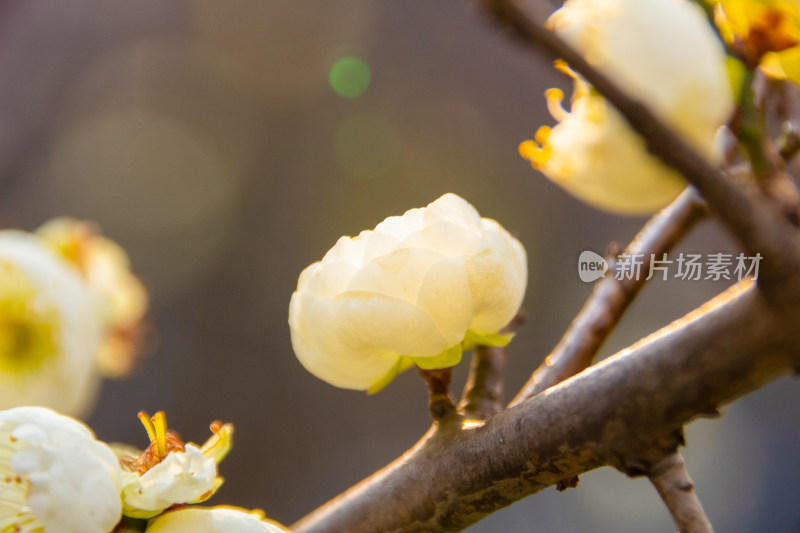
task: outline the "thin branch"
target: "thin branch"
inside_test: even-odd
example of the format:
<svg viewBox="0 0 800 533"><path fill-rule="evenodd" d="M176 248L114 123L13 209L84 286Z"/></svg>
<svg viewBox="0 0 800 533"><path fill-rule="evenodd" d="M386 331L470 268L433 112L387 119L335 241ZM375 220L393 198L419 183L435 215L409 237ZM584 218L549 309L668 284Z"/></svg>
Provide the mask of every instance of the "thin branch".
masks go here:
<svg viewBox="0 0 800 533"><path fill-rule="evenodd" d="M741 241L747 251L753 253L759 252L763 258L762 280L776 285L788 278L792 281L792 299L800 293L800 237L795 229L761 193L753 183L734 181L704 158L643 104L625 93L607 77L595 69L575 50L546 27L546 16L539 5L525 13L514 0L484 0L490 14L516 38L528 47L542 49L555 58L561 58L584 77L625 116L635 131L642 135L650 151L682 174L697 187L703 197L729 228ZM789 298L782 298L779 293L774 295L786 309L790 307Z"/></svg>
<svg viewBox="0 0 800 533"><path fill-rule="evenodd" d="M429 411L434 422L438 424L446 422L451 419L457 414L455 403L449 392L449 386L451 382L452 372L451 368L424 370L419 367L419 372L424 378L428 388L429 396Z"/></svg>
<svg viewBox="0 0 800 533"><path fill-rule="evenodd" d="M787 340L780 325L750 281L741 283L715 300L645 340L537 396L492 417L482 426L464 430L457 426L430 432L401 458L293 525L295 533L370 533L457 532L493 512L531 494L607 463L629 474L644 474L682 443L681 426L696 417L716 413L718 407L800 368L800 350Z"/></svg>
<svg viewBox="0 0 800 533"><path fill-rule="evenodd" d="M596 284L592 293L558 344L513 400L510 405L515 405L572 376L590 366L597 352L646 282L646 276L619 280L613 275L608 275ZM654 216L627 247L625 252L631 255L643 255L642 271L648 273L652 256L658 258L673 248L707 212L705 205L697 196L693 188L689 187L669 206Z"/></svg>
<svg viewBox="0 0 800 533"><path fill-rule="evenodd" d="M457 409L469 420L485 420L503 409L504 374L507 350L505 346L494 347L479 345L475 348L467 380ZM520 311L500 333L505 334L512 334L515 330L525 319Z"/></svg>
<svg viewBox="0 0 800 533"><path fill-rule="evenodd" d="M783 123L781 133L776 142L781 156L788 164L800 151L800 127L797 122L788 120Z"/></svg>
<svg viewBox="0 0 800 533"><path fill-rule="evenodd" d="M713 529L697 496L694 491L694 485L686 470L684 460L680 453L676 452L668 455L654 465L648 476L667 506L678 528L680 533L713 533Z"/></svg>
<svg viewBox="0 0 800 533"><path fill-rule="evenodd" d="M493 347L478 345L475 349L468 378L458 408L468 419L477 420L485 420L503 409L503 375L506 358L506 347Z"/></svg>

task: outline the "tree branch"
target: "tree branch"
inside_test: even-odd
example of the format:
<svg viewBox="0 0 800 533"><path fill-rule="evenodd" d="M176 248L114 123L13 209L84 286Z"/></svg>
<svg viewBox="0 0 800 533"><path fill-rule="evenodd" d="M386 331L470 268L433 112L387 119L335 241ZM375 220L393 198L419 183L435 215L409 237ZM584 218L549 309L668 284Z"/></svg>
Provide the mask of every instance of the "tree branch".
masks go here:
<svg viewBox="0 0 800 533"><path fill-rule="evenodd" d="M679 529L679 533L713 533L713 529L698 498L694 491L694 486L686 470L684 460L679 452L668 455L654 465L648 476L667 506L675 522Z"/></svg>
<svg viewBox="0 0 800 533"><path fill-rule="evenodd" d="M741 241L747 251L753 253L760 252L764 259L761 279L774 286L789 280L793 297L800 294L800 237L793 227L767 199L752 182L739 182L729 178L725 173L708 162L643 104L625 93L607 77L595 69L576 51L546 27L546 15L541 8L523 12L514 0L483 0L491 15L515 37L528 47L542 49L555 58L561 58L577 71L617 108L647 143L649 151L677 170L695 185L712 209ZM788 310L790 302L778 292L772 295Z"/></svg>
<svg viewBox="0 0 800 533"><path fill-rule="evenodd" d="M619 280L611 274L596 283L592 293L555 348L531 377L511 403L515 405L566 379L590 366L597 352L646 282L645 276ZM659 257L674 247L707 212L705 205L697 196L693 188L689 187L669 206L654 216L627 247L625 252L631 255L643 254L643 271L648 272L652 256Z"/></svg>
<svg viewBox="0 0 800 533"><path fill-rule="evenodd" d="M649 338L554 387L492 417L483 426L464 429L457 427L430 432L402 457L293 525L295 533L349 532L354 533L445 532L458 531L493 512L531 494L607 463L631 475L644 475L682 443L682 425L696 417L716 413L719 406L800 368L800 350L788 341L774 316L750 282L742 282L721 296Z"/></svg>

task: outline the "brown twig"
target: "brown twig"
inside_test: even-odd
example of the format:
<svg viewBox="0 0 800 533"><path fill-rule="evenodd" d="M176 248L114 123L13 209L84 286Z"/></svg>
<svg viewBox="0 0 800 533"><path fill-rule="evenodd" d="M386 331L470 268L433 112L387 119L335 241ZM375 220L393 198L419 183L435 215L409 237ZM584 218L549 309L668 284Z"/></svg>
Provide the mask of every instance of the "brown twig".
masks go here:
<svg viewBox="0 0 800 533"><path fill-rule="evenodd" d="M429 394L429 410L433 421L437 424L445 423L457 414L455 403L449 392L449 386L451 382L452 372L452 368L436 369L426 370L419 368L419 372L424 378L428 388Z"/></svg>
<svg viewBox="0 0 800 533"><path fill-rule="evenodd" d="M716 412L717 407L800 368L800 351L786 340L785 334L751 282L743 282L722 296L640 343L580 374L512 408L504 410L472 430L455 427L429 432L418 444L399 459L293 525L295 533L375 533L451 532L460 530L510 503L587 471L608 464L630 474L644 474L682 443L681 427L695 417Z"/></svg>
<svg viewBox="0 0 800 533"><path fill-rule="evenodd" d="M713 529L706 515L701 503L694 492L694 485L687 472L683 458L679 452L675 452L666 456L652 467L648 476L668 508L678 528L680 533L713 533Z"/></svg>
<svg viewBox="0 0 800 533"><path fill-rule="evenodd" d="M800 125L796 122L787 119L782 125L780 135L776 142L781 157L788 163L800 152Z"/></svg>
<svg viewBox="0 0 800 533"><path fill-rule="evenodd" d="M476 420L485 420L503 409L503 374L506 358L506 347L493 347L478 345L475 350L471 364L470 371L458 409L466 418Z"/></svg>
<svg viewBox="0 0 800 533"><path fill-rule="evenodd" d="M710 163L644 105L627 94L607 77L595 69L575 50L546 27L546 14L540 8L524 12L514 0L483 0L493 17L526 46L544 50L553 57L565 60L614 105L644 139L650 152L677 170L696 186L703 197L750 253L760 253L763 257L762 280L774 286L781 285L785 295L787 287L783 282L790 279L792 298L783 298L779 291L770 295L776 299L781 307L788 309L800 291L800 238L794 226L782 216L752 182L736 182Z"/></svg>
<svg viewBox="0 0 800 533"><path fill-rule="evenodd" d="M566 379L590 366L598 350L610 334L624 313L646 282L646 276L634 276L630 279L618 279L612 274L597 282L590 296L558 344L519 392L510 405L515 405ZM689 187L669 206L651 218L624 251L631 255L643 255L642 271L648 273L652 257L660 258L682 239L694 225L706 215L707 211L704 203L698 198L694 189Z"/></svg>
<svg viewBox="0 0 800 533"><path fill-rule="evenodd" d="M503 409L504 373L507 350L505 346L494 347L479 345L475 348L467 380L457 409L468 419L475 420L485 420ZM505 334L510 334L524 321L523 315L520 311L500 333Z"/></svg>

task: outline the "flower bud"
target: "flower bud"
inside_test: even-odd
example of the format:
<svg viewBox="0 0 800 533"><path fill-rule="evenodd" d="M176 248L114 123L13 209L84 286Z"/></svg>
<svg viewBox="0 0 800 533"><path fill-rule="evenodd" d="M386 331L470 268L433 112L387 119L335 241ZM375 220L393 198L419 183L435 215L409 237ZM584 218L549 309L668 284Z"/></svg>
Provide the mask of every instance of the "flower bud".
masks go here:
<svg viewBox="0 0 800 533"><path fill-rule="evenodd" d="M400 216L390 217L371 230L361 232L356 238L342 237L322 260L311 265L302 272L290 303L289 322L293 347L300 362L314 375L338 387L375 392L387 384L397 373L414 365L429 369L453 366L460 360L462 343L503 344L509 339L497 334L517 313L525 291L527 274L526 254L521 244L494 220L481 218L470 204L454 194L447 194L424 208L413 209Z"/></svg>

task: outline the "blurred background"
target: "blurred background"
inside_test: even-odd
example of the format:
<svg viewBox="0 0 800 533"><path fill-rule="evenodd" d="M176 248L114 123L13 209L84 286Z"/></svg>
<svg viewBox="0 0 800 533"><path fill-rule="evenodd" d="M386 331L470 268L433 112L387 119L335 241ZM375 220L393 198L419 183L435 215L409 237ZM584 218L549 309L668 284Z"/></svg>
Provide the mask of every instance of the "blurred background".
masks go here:
<svg viewBox="0 0 800 533"><path fill-rule="evenodd" d="M152 353L130 379L105 382L89 422L102 439L145 446L147 439L135 413L165 409L171 426L191 441L204 442L212 419L235 422L235 449L220 469L227 482L212 502L260 508L287 525L397 457L417 440L429 425L424 384L415 372L406 373L376 396L336 389L306 373L292 354L287 323L288 302L301 269L322 257L340 235L354 235L387 217L427 204L448 191L458 193L514 233L528 249L531 277L524 307L527 319L511 346L507 379L510 398L554 345L591 290L577 276L577 258L582 250L604 251L612 240L625 245L645 220L606 215L576 201L529 167L517 154L517 146L550 120L541 95L547 87L569 85L545 59L518 49L466 2L231 0L137 0L4 0L0 5L0 225L31 230L58 214L90 219L129 251L135 272L146 282L152 298L150 319L155 331ZM686 459L700 495L718 532L800 532L800 385L786 378L724 409L722 419L689 425ZM584 475L578 488L560 494L551 488L469 528L470 533L505 531L613 532L674 531L668 515L648 482L605 469ZM675 319L725 288L725 283L658 281L650 283L602 352L606 356ZM735 245L714 223L705 223L679 249L694 253L736 251ZM456 371L456 391L464 382L466 363Z"/></svg>

